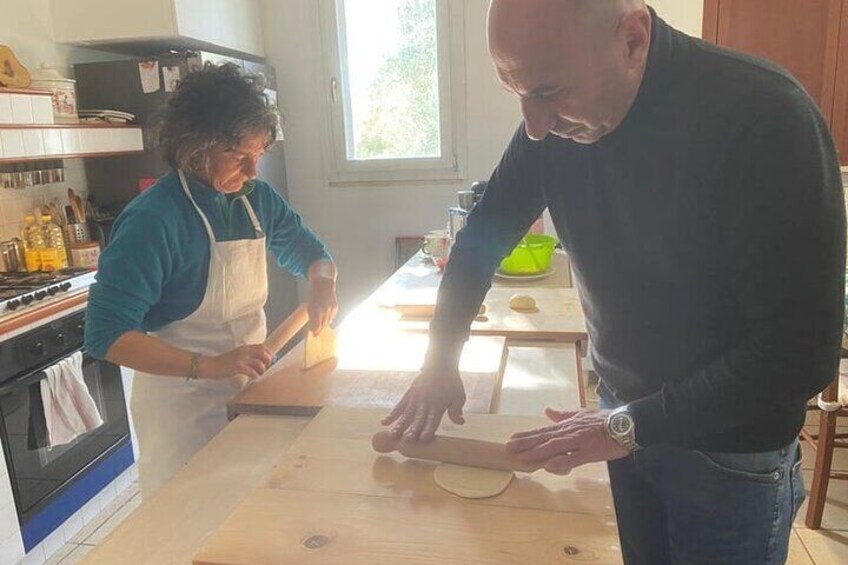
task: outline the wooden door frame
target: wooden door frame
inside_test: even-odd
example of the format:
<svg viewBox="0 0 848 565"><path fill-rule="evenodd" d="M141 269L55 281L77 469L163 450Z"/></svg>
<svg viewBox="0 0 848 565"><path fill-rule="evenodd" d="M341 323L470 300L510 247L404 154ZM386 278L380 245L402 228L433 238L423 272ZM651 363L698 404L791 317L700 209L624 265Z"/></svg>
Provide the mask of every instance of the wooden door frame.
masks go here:
<svg viewBox="0 0 848 565"><path fill-rule="evenodd" d="M704 40L716 43L718 42L719 0L704 0L704 6L702 26L702 36Z"/></svg>
<svg viewBox="0 0 848 565"><path fill-rule="evenodd" d="M833 133L835 146L838 150L844 146L846 140L843 139L848 131L848 5L848 0L843 0L841 13L839 19L840 23L838 36L837 59L835 65L835 79L833 103L831 116L827 116ZM840 155L840 164L848 162L848 155Z"/></svg>

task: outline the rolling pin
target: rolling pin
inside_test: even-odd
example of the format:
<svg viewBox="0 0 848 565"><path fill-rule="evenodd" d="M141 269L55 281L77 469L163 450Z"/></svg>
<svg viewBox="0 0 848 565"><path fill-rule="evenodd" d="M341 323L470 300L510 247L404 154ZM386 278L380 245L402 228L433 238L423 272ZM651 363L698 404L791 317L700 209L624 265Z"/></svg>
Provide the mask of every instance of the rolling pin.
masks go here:
<svg viewBox="0 0 848 565"><path fill-rule="evenodd" d="M276 355L306 324L309 319L307 308L305 304L301 304L282 322L269 334L264 342L265 347L270 351L272 355ZM240 374L232 377L234 383L238 385L240 388L244 388L251 380L247 375Z"/></svg>
<svg viewBox="0 0 848 565"><path fill-rule="evenodd" d="M396 450L407 457L467 466L506 471L518 471L531 473L544 467L544 462L526 462L507 451L504 444L471 439L436 436L429 443L413 442L402 438L396 438L391 431L381 431L372 436L372 446L378 453L390 453Z"/></svg>

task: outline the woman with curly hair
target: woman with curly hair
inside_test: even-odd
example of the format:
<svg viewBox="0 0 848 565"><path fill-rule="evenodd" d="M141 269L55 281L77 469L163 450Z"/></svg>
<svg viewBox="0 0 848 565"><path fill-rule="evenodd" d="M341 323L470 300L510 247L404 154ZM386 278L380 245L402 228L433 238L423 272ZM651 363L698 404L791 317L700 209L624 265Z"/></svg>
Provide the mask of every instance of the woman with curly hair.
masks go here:
<svg viewBox="0 0 848 565"><path fill-rule="evenodd" d="M225 404L237 391L230 378L240 373L253 379L265 373L273 354L262 345L267 333L263 308L268 294L266 254L271 253L280 267L309 280L308 307L311 331L318 333L338 312L335 288L336 268L323 243L303 224L301 218L269 184L256 178L258 161L277 138L279 123L277 110L266 101L261 79L241 73L235 65L210 66L186 76L168 104L159 141L172 170L130 203L115 223L112 240L100 258L97 282L90 290L86 326L86 346L92 355L136 370L130 408L140 448L139 470L143 496L148 497L227 423Z"/></svg>

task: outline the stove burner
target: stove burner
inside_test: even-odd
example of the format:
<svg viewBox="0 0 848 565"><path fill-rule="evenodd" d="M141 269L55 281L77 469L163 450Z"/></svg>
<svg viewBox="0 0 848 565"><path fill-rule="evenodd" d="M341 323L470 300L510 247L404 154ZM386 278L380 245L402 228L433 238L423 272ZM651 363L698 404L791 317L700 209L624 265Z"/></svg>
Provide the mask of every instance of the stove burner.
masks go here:
<svg viewBox="0 0 848 565"><path fill-rule="evenodd" d="M89 269L79 268L69 268L58 271L48 272L18 273L0 273L0 315L28 306L34 303L70 290L74 287L83 288L91 283L90 277L86 278L80 278L93 273Z"/></svg>

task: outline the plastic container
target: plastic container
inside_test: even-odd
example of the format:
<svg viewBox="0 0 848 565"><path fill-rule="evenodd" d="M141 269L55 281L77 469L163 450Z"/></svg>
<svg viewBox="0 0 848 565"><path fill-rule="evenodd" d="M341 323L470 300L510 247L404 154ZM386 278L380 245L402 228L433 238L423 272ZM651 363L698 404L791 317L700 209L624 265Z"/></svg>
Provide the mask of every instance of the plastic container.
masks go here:
<svg viewBox="0 0 848 565"><path fill-rule="evenodd" d="M25 215L25 226L22 231L21 235L24 243L25 251L25 258L26 270L29 272L36 272L41 270L42 266L41 257L41 253L45 247L44 237L40 226L36 224L34 215Z"/></svg>
<svg viewBox="0 0 848 565"><path fill-rule="evenodd" d="M51 271L63 269L68 267L68 255L65 246L64 235L62 229L57 225L53 223L51 215L42 215L42 228L45 245L41 252L41 269L44 271Z"/></svg>
<svg viewBox="0 0 848 565"><path fill-rule="evenodd" d="M552 256L558 241L555 237L542 234L527 234L513 250L510 255L503 259L499 268L500 272L507 275L532 275L546 272L550 267Z"/></svg>

